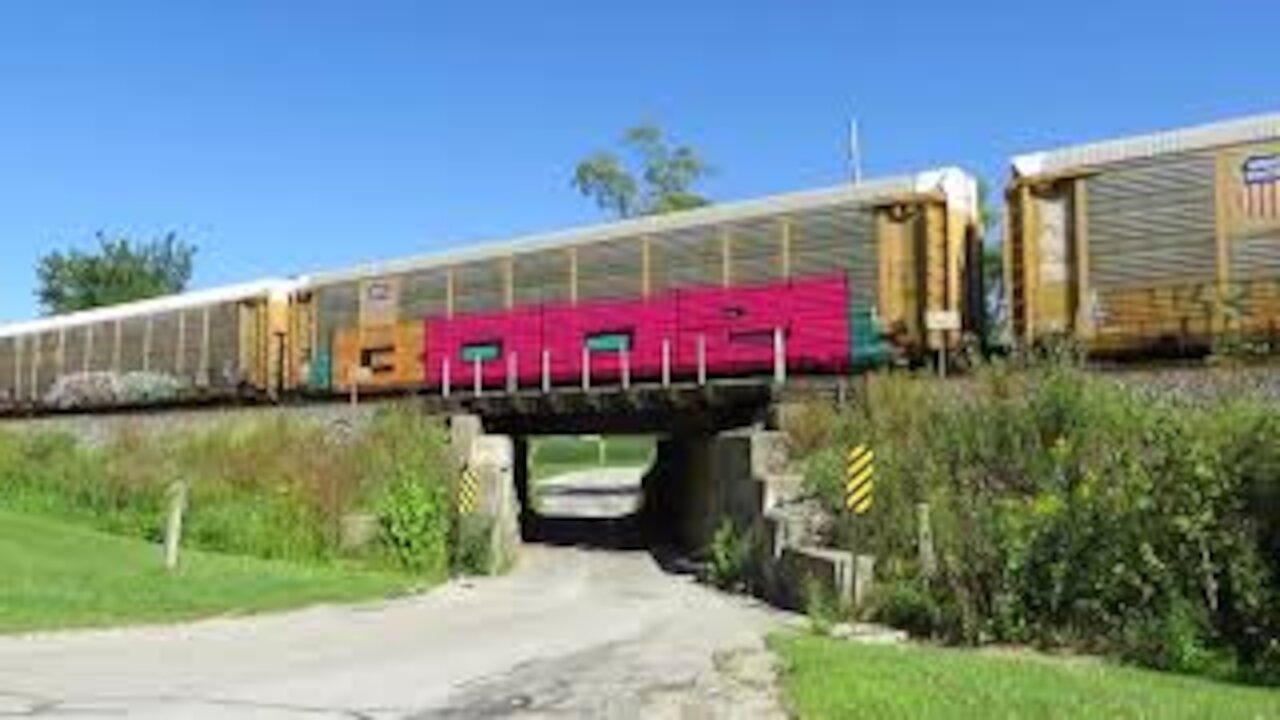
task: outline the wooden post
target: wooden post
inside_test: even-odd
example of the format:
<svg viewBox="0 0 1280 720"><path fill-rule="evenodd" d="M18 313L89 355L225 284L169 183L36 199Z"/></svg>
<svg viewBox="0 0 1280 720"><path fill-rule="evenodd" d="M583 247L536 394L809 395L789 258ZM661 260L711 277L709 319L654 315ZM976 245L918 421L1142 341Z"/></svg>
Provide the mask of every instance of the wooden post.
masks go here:
<svg viewBox="0 0 1280 720"><path fill-rule="evenodd" d="M512 351L508 356L507 375L507 389L508 393L515 393L518 388L518 359L516 351Z"/></svg>
<svg viewBox="0 0 1280 720"><path fill-rule="evenodd" d="M629 390L631 383L630 354L626 348L622 348L620 357L621 365L621 382L624 390Z"/></svg>
<svg viewBox="0 0 1280 720"><path fill-rule="evenodd" d="M590 355L590 349L584 345L582 352L582 387L584 391L590 389L591 368Z"/></svg>
<svg viewBox="0 0 1280 720"><path fill-rule="evenodd" d="M483 390L482 362L478 354L473 361L473 385L474 395L477 397L482 396Z"/></svg>
<svg viewBox="0 0 1280 720"><path fill-rule="evenodd" d="M450 361L448 357L442 359L442 396L447 399L450 395L451 387L451 374Z"/></svg>
<svg viewBox="0 0 1280 720"><path fill-rule="evenodd" d="M188 501L188 484L184 481L176 481L169 487L169 512L166 528L164 548L164 559L166 570L172 572L178 568L183 521Z"/></svg>

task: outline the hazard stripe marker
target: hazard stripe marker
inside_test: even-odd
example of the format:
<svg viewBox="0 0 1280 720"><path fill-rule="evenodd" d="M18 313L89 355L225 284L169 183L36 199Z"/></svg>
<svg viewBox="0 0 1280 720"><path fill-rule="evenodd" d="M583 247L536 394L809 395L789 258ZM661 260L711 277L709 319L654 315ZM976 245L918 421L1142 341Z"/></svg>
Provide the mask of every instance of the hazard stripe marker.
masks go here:
<svg viewBox="0 0 1280 720"><path fill-rule="evenodd" d="M873 504L875 466L874 461L875 456L873 451L864 445L860 445L851 449L847 454L846 477L846 507L857 515L862 515L869 511Z"/></svg>

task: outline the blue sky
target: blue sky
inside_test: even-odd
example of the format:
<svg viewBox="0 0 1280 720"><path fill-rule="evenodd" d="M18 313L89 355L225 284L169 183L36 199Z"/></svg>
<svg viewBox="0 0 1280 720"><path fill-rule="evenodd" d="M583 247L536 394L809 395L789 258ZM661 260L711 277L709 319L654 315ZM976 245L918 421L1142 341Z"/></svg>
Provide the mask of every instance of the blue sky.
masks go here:
<svg viewBox="0 0 1280 720"><path fill-rule="evenodd" d="M0 11L0 320L31 316L34 260L49 249L88 244L98 228L145 238L173 228L200 247L195 283L199 287L334 267L599 220L599 213L567 185L575 160L612 142L627 125L650 119L702 150L720 170L704 189L716 199L729 200L840 182L845 178L845 123L854 112L861 120L868 176L955 163L1000 180L1008 155L1054 145L1280 109L1280 61L1276 56L1280 3L1268 0L959 3L857 2L466 2L223 0L173 2L6 0Z"/></svg>

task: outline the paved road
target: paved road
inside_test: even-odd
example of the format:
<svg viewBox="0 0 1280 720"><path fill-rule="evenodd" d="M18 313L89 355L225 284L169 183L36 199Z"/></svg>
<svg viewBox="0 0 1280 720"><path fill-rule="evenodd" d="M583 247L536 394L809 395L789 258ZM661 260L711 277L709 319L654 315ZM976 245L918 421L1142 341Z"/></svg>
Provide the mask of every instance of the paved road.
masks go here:
<svg viewBox="0 0 1280 720"><path fill-rule="evenodd" d="M637 512L640 507L642 478L647 469L642 467L610 467L569 472L537 481L535 493L540 513L547 517L614 518Z"/></svg>
<svg viewBox="0 0 1280 720"><path fill-rule="evenodd" d="M454 583L423 596L354 607L322 607L282 615L204 621L196 624L0 639L0 717L157 718L342 718L422 720L464 718L780 718L773 690L773 675L761 636L784 619L747 599L721 595L680 576L663 573L647 552L530 546L517 570L508 576Z"/></svg>

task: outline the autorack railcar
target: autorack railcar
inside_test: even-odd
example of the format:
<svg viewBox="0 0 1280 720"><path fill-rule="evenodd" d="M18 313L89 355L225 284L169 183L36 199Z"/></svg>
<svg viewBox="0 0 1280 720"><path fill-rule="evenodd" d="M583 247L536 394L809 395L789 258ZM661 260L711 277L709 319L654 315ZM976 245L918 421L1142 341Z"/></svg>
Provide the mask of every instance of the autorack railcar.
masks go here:
<svg viewBox="0 0 1280 720"><path fill-rule="evenodd" d="M455 254L398 261L309 277L298 291L297 374L312 393L429 387L578 382L581 377L616 380L624 373L636 379L751 373L770 366L780 330L789 367L834 374L959 347L963 333L976 331L981 321L980 240L976 224L976 181L958 169L946 169L539 236Z"/></svg>
<svg viewBox="0 0 1280 720"><path fill-rule="evenodd" d="M1020 342L1030 345L1056 335L1076 338L1092 355L1146 358L1170 354L1203 355L1221 339L1258 340L1277 348L1280 330L1280 115L1266 115L1025 155L1014 158L1007 200L1005 283L1014 333Z"/></svg>
<svg viewBox="0 0 1280 720"><path fill-rule="evenodd" d="M288 354L290 306L294 284L285 280L269 280L89 310L0 327L0 409L15 411L39 409L91 409L236 397L273 397L290 385Z"/></svg>

